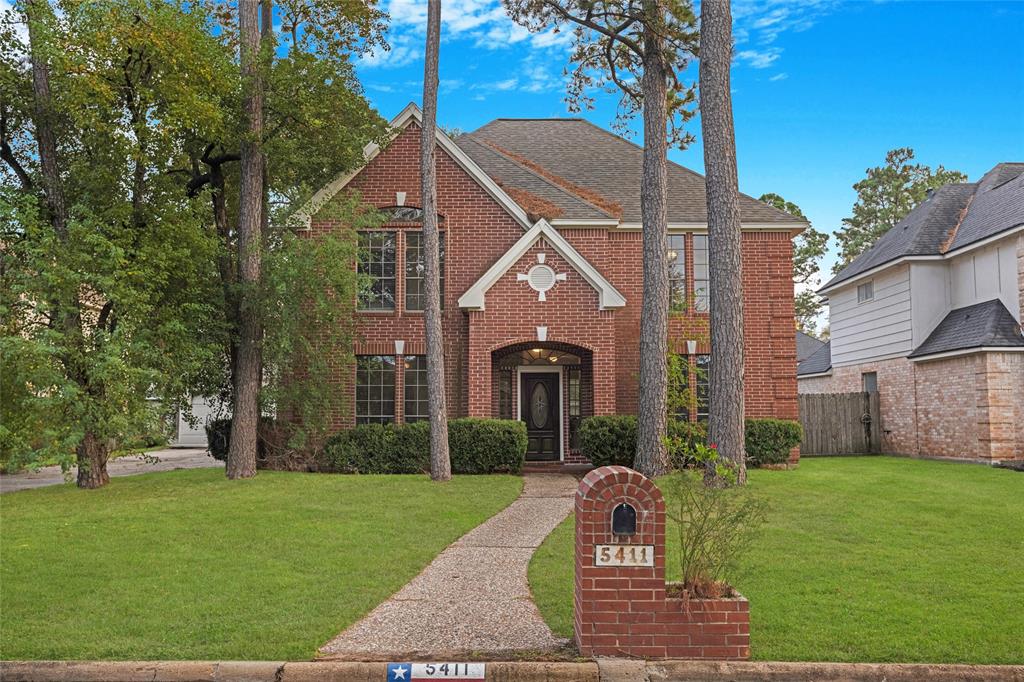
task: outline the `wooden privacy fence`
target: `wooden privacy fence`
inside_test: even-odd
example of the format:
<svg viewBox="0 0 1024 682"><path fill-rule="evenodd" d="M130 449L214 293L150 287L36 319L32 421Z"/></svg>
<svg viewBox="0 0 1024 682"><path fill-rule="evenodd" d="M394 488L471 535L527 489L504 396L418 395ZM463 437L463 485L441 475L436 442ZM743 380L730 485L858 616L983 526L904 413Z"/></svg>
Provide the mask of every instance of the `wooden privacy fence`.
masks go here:
<svg viewBox="0 0 1024 682"><path fill-rule="evenodd" d="M855 392L857 393L803 394L798 395L800 422L803 428L803 438L800 448L802 455L836 455L869 454L880 452L880 417L879 396L877 392Z"/></svg>

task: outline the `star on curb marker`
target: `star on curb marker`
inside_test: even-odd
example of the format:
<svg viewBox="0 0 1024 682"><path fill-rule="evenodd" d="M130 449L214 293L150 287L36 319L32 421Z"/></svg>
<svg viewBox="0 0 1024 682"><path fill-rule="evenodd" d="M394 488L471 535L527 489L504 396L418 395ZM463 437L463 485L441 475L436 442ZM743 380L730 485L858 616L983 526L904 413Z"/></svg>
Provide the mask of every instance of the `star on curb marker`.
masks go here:
<svg viewBox="0 0 1024 682"><path fill-rule="evenodd" d="M395 680L402 679L406 679L405 674L408 670L400 665L392 670Z"/></svg>

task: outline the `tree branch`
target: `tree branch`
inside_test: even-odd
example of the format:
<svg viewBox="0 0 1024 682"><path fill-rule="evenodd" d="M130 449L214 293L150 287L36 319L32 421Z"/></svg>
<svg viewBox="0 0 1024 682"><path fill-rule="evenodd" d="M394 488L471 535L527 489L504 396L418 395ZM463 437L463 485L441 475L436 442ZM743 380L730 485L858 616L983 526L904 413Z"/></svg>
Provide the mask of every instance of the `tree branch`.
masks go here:
<svg viewBox="0 0 1024 682"><path fill-rule="evenodd" d="M7 127L7 116L5 108L0 114L0 156L12 170L18 178L22 186L22 189L28 191L32 189L32 182L30 177L16 157L9 143Z"/></svg>
<svg viewBox="0 0 1024 682"><path fill-rule="evenodd" d="M588 18L590 15L582 17L573 15L561 6L558 0L543 0L543 4L548 7L565 20L588 28L604 35L614 41L618 41L633 52L639 57L643 58L644 52L641 46L635 41L615 32L615 30L601 25ZM635 20L630 19L628 25Z"/></svg>

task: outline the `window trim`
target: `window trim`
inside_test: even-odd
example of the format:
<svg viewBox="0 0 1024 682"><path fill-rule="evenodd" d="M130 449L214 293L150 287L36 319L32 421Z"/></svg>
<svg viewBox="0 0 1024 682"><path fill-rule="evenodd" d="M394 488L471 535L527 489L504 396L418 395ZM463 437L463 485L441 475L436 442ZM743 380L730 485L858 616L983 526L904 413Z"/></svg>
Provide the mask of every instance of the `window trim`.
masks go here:
<svg viewBox="0 0 1024 682"><path fill-rule="evenodd" d="M402 296L403 310L408 313L421 314L425 313L425 301L423 308L409 308L409 280L425 281L425 276L410 278L409 273L409 236L415 234L422 240L423 230L409 229L404 230L402 271L403 275L403 292ZM440 309L445 310L446 260L447 243L445 230L438 230L440 253L440 271L439 276L440 298ZM423 251L422 241L418 250ZM425 289L422 294L425 299Z"/></svg>
<svg viewBox="0 0 1024 682"><path fill-rule="evenodd" d="M874 300L874 295L873 278L867 281L857 285L857 303L860 304L869 302ZM862 290L870 292L866 296L862 297L861 293Z"/></svg>
<svg viewBox="0 0 1024 682"><path fill-rule="evenodd" d="M693 270L691 279L693 288L692 299L692 309L694 313L708 314L710 307L710 268L709 235L705 233L694 233L692 237ZM703 265L707 278L697 278L698 263L697 258L698 250L705 254ZM705 246L701 249L697 248L697 238L702 238ZM698 293L698 281L704 283L703 294Z"/></svg>
<svg viewBox="0 0 1024 682"><path fill-rule="evenodd" d="M410 391L409 376L423 377L423 384L416 383L412 388L427 387L429 383L426 364L427 359L425 355L403 355L402 360L403 415L403 423L412 423L429 419L429 395L427 401L421 401L417 398L414 402L417 407L422 403L423 412L415 414L410 421ZM423 367L414 369L404 364L413 358L418 362L423 361Z"/></svg>

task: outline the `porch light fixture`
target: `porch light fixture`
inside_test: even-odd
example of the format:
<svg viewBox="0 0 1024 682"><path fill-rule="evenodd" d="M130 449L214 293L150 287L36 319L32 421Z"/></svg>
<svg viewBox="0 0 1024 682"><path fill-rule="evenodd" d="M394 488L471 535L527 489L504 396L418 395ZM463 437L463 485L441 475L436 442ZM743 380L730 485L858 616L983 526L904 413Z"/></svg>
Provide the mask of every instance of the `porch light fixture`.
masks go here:
<svg viewBox="0 0 1024 682"><path fill-rule="evenodd" d="M538 356L542 353L542 349L538 348L534 348L531 352Z"/></svg>
<svg viewBox="0 0 1024 682"><path fill-rule="evenodd" d="M555 363L557 362L558 358L557 356L549 356L549 358L550 362Z"/></svg>
<svg viewBox="0 0 1024 682"><path fill-rule="evenodd" d="M396 356L400 357L404 355L404 348L405 344L404 340L395 340L394 344Z"/></svg>

